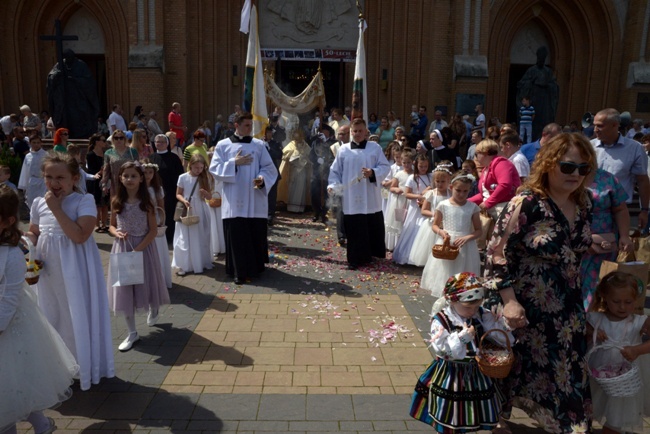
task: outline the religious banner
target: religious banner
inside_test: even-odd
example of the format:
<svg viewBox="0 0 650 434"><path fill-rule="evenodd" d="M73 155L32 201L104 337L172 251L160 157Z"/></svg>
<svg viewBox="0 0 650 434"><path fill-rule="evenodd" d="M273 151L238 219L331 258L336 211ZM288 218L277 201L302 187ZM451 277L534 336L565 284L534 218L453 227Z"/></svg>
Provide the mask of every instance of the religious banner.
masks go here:
<svg viewBox="0 0 650 434"><path fill-rule="evenodd" d="M259 44L257 15L256 6L252 5L250 12L250 17L249 21L250 27L247 56L244 89L244 111L250 112L253 117L253 128L252 133L255 138L264 138L264 129L268 122L268 114L267 110L262 62Z"/></svg>
<svg viewBox="0 0 650 434"><path fill-rule="evenodd" d="M356 58L352 97L352 108L351 119L362 118L368 123L367 102L367 89L366 68L365 49L363 36L366 27L364 18L359 18L359 35Z"/></svg>
<svg viewBox="0 0 650 434"><path fill-rule="evenodd" d="M298 114L306 113L318 107L322 110L326 106L325 94L321 71L319 70L312 80L303 92L296 96L288 96L280 89L269 75L265 73L266 91L266 95L272 101L275 106L279 106L286 112Z"/></svg>

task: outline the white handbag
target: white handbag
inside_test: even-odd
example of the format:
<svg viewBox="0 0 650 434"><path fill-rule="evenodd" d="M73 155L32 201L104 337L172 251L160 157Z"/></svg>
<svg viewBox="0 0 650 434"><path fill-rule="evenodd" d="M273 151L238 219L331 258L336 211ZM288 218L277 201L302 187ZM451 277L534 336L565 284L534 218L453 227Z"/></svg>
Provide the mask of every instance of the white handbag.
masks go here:
<svg viewBox="0 0 650 434"><path fill-rule="evenodd" d="M143 252L130 251L130 252L110 253L110 285L114 287L117 286L126 286L131 285L144 284ZM132 249L133 247L129 241Z"/></svg>

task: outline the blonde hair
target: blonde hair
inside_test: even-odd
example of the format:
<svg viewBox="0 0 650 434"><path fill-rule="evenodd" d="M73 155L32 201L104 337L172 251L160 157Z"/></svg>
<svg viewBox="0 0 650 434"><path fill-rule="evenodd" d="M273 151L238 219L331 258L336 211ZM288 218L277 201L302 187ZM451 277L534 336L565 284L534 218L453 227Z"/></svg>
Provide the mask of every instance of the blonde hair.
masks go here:
<svg viewBox="0 0 650 434"><path fill-rule="evenodd" d="M491 139L483 139L476 145L475 152L479 152L484 153L490 156L496 156L499 151L499 144L495 141Z"/></svg>
<svg viewBox="0 0 650 434"><path fill-rule="evenodd" d="M212 177L208 175L208 166L206 161L204 157L199 153L194 153L190 159L187 167L189 171L193 164L198 163L203 163L204 167L203 171L198 175L198 179L200 188L210 191L212 190L212 185L211 181Z"/></svg>

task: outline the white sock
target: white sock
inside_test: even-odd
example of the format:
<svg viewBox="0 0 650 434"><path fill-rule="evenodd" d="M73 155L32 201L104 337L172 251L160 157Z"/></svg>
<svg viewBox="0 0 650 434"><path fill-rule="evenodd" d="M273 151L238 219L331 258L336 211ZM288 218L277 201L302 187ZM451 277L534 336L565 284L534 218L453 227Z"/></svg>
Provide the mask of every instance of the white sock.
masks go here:
<svg viewBox="0 0 650 434"><path fill-rule="evenodd" d="M48 418L40 411L29 413L31 414L26 418L33 427L35 433L40 433L45 431L50 428L50 423Z"/></svg>
<svg viewBox="0 0 650 434"><path fill-rule="evenodd" d="M129 315L131 316L125 316L125 320L127 325L127 328L131 336L132 335L137 333L135 322L135 318L134 315Z"/></svg>

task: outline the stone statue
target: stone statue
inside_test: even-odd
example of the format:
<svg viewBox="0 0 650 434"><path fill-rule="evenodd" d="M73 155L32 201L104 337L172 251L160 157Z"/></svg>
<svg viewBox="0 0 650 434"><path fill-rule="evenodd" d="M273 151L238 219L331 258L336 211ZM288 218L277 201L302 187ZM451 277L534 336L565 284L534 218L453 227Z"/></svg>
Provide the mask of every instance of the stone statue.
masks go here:
<svg viewBox="0 0 650 434"><path fill-rule="evenodd" d="M66 49L63 53L63 69L57 62L48 75L47 82L47 91L49 110L56 128L68 128L71 138L87 139L97 131L97 118L99 114L99 101L95 81L87 65L76 57L72 50Z"/></svg>
<svg viewBox="0 0 650 434"><path fill-rule="evenodd" d="M548 52L546 47L542 46L537 49L537 63L529 68L521 79L517 84L517 96L516 107L520 107L522 98L528 96L535 111L535 117L533 121L533 137L537 138L541 137L541 132L544 126L555 121L556 114L559 95L559 88L552 69L546 66L545 62Z"/></svg>

